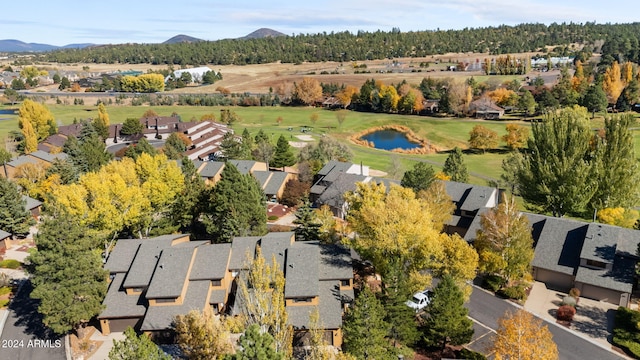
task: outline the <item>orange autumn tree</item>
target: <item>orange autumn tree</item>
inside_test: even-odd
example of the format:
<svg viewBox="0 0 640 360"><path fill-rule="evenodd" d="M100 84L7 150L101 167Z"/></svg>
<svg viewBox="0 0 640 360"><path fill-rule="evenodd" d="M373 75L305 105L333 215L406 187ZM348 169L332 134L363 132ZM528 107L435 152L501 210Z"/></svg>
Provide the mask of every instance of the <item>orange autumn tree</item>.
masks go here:
<svg viewBox="0 0 640 360"><path fill-rule="evenodd" d="M624 83L621 77L621 70L619 65L617 61L614 61L610 68L607 69L605 73L603 78L603 82L602 86L605 92L610 103L616 103L618 98L622 92L624 88Z"/></svg>
<svg viewBox="0 0 640 360"><path fill-rule="evenodd" d="M536 318L527 311L521 309L514 313L507 312L504 317L498 320L499 328L497 331L494 344L492 349L496 360L558 360L558 352L557 347L547 326L542 324L542 320Z"/></svg>

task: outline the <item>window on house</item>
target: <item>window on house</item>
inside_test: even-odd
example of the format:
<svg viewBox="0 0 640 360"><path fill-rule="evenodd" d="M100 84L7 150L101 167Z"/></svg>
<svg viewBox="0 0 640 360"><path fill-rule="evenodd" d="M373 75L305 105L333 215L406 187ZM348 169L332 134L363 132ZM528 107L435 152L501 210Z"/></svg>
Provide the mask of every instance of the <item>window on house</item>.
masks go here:
<svg viewBox="0 0 640 360"><path fill-rule="evenodd" d="M599 268L603 268L602 269L606 268L606 263L594 260L587 260L586 263L587 267L588 266Z"/></svg>
<svg viewBox="0 0 640 360"><path fill-rule="evenodd" d="M350 281L349 279L343 280L345 279L341 280L340 281L340 286L342 287L346 287L350 286Z"/></svg>
<svg viewBox="0 0 640 360"><path fill-rule="evenodd" d="M211 280L211 286L218 286L216 287L222 286L221 279L214 279L216 280Z"/></svg>
<svg viewBox="0 0 640 360"><path fill-rule="evenodd" d="M218 314L219 312L219 305L217 304L211 304L211 307L214 313L214 314Z"/></svg>
<svg viewBox="0 0 640 360"><path fill-rule="evenodd" d="M294 298L293 301L295 303L308 303L312 302L313 298Z"/></svg>
<svg viewBox="0 0 640 360"><path fill-rule="evenodd" d="M174 298L158 298L160 299L155 299L155 302L158 303L172 303L176 301L176 299Z"/></svg>

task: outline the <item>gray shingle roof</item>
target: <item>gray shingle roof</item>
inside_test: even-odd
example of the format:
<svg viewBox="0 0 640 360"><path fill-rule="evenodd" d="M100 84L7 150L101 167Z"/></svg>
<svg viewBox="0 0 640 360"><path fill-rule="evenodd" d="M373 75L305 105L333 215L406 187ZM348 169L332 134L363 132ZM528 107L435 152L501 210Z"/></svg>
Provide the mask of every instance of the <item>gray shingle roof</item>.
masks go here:
<svg viewBox="0 0 640 360"><path fill-rule="evenodd" d="M165 330L170 328L176 315L183 315L192 310L202 311L207 304L207 297L210 281L191 281L189 283L186 295L182 305L168 306L149 306L141 326L141 331Z"/></svg>
<svg viewBox="0 0 640 360"><path fill-rule="evenodd" d="M223 167L224 167L224 163L222 162L216 162L208 161L204 163L204 167L200 170L199 175L202 177L208 178L212 178L213 177L221 172Z"/></svg>
<svg viewBox="0 0 640 360"><path fill-rule="evenodd" d="M475 241L477 235L477 231L481 229L481 215L487 212L491 208L484 207L479 209L476 215L473 219L466 232L464 238L467 242L471 243L471 242ZM447 224L455 226L460 223L461 217L459 216L453 216Z"/></svg>
<svg viewBox="0 0 640 360"><path fill-rule="evenodd" d="M63 160L67 158L67 154L62 152L54 154L51 154L47 152L41 150L37 150L29 154L29 155L50 163L51 163L56 160Z"/></svg>
<svg viewBox="0 0 640 360"><path fill-rule="evenodd" d="M279 190L283 187L288 174L289 173L283 172L272 172L272 176L270 177L264 190L265 195L273 195L277 194Z"/></svg>
<svg viewBox="0 0 640 360"><path fill-rule="evenodd" d="M133 261L123 285L126 288L134 287L135 288L145 287L149 286L154 271L162 250L171 246L172 239L168 237L157 237L159 238L150 239L141 242L138 252Z"/></svg>
<svg viewBox="0 0 640 360"><path fill-rule="evenodd" d="M338 281L319 281L319 302L318 309L321 321L325 329L339 329L342 325L342 311L341 294ZM289 306L286 308L288 316L288 322L295 328L309 328L309 316L314 310L316 306L298 306Z"/></svg>
<svg viewBox="0 0 640 360"><path fill-rule="evenodd" d="M154 272L146 294L146 299L159 298L176 298L181 295L183 289L187 278L189 269L195 249L190 248L170 248L162 251Z"/></svg>
<svg viewBox="0 0 640 360"><path fill-rule="evenodd" d="M626 256L637 257L636 252L637 254L638 245L640 242L640 231L631 229L622 228L618 228L619 233L616 251L618 255L619 254Z"/></svg>
<svg viewBox="0 0 640 360"><path fill-rule="evenodd" d="M7 238L11 236L11 234L5 231L1 230L0 231L0 240Z"/></svg>
<svg viewBox="0 0 640 360"><path fill-rule="evenodd" d="M233 164L238 170L241 174L246 174L250 173L251 168L256 164L256 161L250 160L229 160L229 163Z"/></svg>
<svg viewBox="0 0 640 360"><path fill-rule="evenodd" d="M497 196L497 189L491 187L448 181L444 181L445 187L447 193L460 210L467 211L475 211L483 207L486 207L493 204Z"/></svg>
<svg viewBox="0 0 640 360"><path fill-rule="evenodd" d="M586 223L567 219L563 219L526 213L533 230L533 235L535 247L535 254L532 262L532 266L550 270L570 275L574 275L575 271L580 263L580 254L588 227Z"/></svg>
<svg viewBox="0 0 640 360"><path fill-rule="evenodd" d="M25 200L25 209L29 211L42 205L42 204L43 203L38 200L25 195L22 195L23 200Z"/></svg>
<svg viewBox="0 0 640 360"><path fill-rule="evenodd" d="M631 293L633 288L635 271L635 261L631 259L616 256L616 258L612 270L598 269L594 269L582 266L578 268L576 275L575 281L623 292ZM617 302L617 299L613 300Z"/></svg>
<svg viewBox="0 0 640 360"><path fill-rule="evenodd" d="M273 172L269 171L254 171L252 175L255 177L259 184L262 189L264 189L266 184L269 179L269 178Z"/></svg>
<svg viewBox="0 0 640 360"><path fill-rule="evenodd" d="M611 264L613 263L616 251L616 247L618 240L619 228L595 223L590 223L588 226L583 245L582 250L580 253L580 258Z"/></svg>
<svg viewBox="0 0 640 360"><path fill-rule="evenodd" d="M104 267L109 270L110 273L126 273L129 269L136 255L141 242L145 240L139 239L119 239L110 254Z"/></svg>
<svg viewBox="0 0 640 360"><path fill-rule="evenodd" d="M320 196L318 199L318 204L326 204L333 207L340 207L344 202L343 196L347 192L356 190L358 182L364 182L368 177L361 175L342 173L336 180L332 182Z"/></svg>
<svg viewBox="0 0 640 360"><path fill-rule="evenodd" d="M261 237L260 243L262 254L267 263L271 263L273 257L274 257L279 266L280 271L284 271L286 250L292 243L295 233L293 232L273 232Z"/></svg>
<svg viewBox="0 0 640 360"><path fill-rule="evenodd" d="M140 294L136 295L127 295L125 291L121 288L125 277L125 273L117 273L114 277L110 284L105 298L103 302L107 308L99 315L99 318L137 317L143 317L146 311L146 301Z"/></svg>
<svg viewBox="0 0 640 360"><path fill-rule="evenodd" d="M318 246L292 246L287 250L285 274L286 278L285 289L285 298L308 297L314 297L319 295L318 284L319 280L320 254Z"/></svg>
<svg viewBox="0 0 640 360"><path fill-rule="evenodd" d="M8 166L17 167L28 163L36 165L40 162L36 159L27 155L22 155L8 162L7 163Z"/></svg>
<svg viewBox="0 0 640 360"><path fill-rule="evenodd" d="M330 173L329 172L333 171L346 172L353 164L351 163L343 162L332 160L331 160L325 164L318 172L317 175L324 176L325 176Z"/></svg>
<svg viewBox="0 0 640 360"><path fill-rule="evenodd" d="M234 237L232 241L231 250L231 256L229 264L229 270L238 270L246 268L247 255L248 257L249 255L252 260L255 255L255 251L256 245L260 238L259 236L253 236L249 237Z"/></svg>
<svg viewBox="0 0 640 360"><path fill-rule="evenodd" d="M227 290L212 290L210 294L209 303L210 304L216 304L223 303L225 299L226 291Z"/></svg>
<svg viewBox="0 0 640 360"><path fill-rule="evenodd" d="M227 266L229 262L231 250L231 243L225 244L212 244L198 247L198 248L189 279L192 280L205 280L222 279L225 275L227 271Z"/></svg>

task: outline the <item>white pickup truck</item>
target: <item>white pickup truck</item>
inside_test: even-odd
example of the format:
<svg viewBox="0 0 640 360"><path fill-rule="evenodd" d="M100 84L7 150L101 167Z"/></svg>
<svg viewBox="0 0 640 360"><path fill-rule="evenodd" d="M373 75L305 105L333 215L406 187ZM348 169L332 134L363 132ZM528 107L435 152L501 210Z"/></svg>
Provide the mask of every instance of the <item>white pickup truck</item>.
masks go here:
<svg viewBox="0 0 640 360"><path fill-rule="evenodd" d="M428 305L430 301L430 297L432 296L432 290L424 290L426 291L415 293L412 299L407 301L405 304L410 307L414 309L416 313L422 310Z"/></svg>

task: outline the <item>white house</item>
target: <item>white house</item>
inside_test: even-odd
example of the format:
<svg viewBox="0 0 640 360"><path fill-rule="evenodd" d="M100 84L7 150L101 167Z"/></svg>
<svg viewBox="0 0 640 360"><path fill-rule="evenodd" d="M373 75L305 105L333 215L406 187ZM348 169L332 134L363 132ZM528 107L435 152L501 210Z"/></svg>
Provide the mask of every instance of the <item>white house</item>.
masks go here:
<svg viewBox="0 0 640 360"><path fill-rule="evenodd" d="M174 71L173 75L175 79L177 79L181 77L183 73L189 73L191 76L194 82L198 82L202 80L203 76L206 72L212 71L213 70L208 67L204 66L202 67L190 68L186 69L182 69ZM165 77L165 82L169 80L170 76Z"/></svg>

